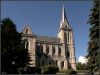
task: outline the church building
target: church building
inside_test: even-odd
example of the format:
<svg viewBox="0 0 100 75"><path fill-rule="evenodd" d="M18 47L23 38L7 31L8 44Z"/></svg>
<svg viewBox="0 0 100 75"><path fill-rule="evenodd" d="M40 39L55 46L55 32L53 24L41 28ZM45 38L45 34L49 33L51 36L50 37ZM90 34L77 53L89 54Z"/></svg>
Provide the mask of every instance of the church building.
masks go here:
<svg viewBox="0 0 100 75"><path fill-rule="evenodd" d="M70 26L66 16L66 14L65 9L63 4L62 8L62 12L61 16L60 25L58 32L57 37L56 37L40 36L32 33L32 30L30 26L28 25L25 26L21 33L22 33L22 40L26 41L25 42L25 48L29 50L28 51L30 56L31 61L29 62L30 64L30 66L40 66L38 67L45 65L56 65L60 68L58 69L68 69L72 68L72 69L76 70L76 62L75 51L74 40L72 27Z"/></svg>

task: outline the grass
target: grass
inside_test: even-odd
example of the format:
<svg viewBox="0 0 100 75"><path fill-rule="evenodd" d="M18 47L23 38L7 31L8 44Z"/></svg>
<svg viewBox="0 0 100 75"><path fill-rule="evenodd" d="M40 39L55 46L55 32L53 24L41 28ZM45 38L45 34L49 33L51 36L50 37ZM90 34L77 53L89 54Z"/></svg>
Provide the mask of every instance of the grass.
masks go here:
<svg viewBox="0 0 100 75"><path fill-rule="evenodd" d="M61 70L56 74L66 74L70 72L70 70L64 69L62 70ZM79 74L84 74L88 72L88 70L77 70L75 71Z"/></svg>

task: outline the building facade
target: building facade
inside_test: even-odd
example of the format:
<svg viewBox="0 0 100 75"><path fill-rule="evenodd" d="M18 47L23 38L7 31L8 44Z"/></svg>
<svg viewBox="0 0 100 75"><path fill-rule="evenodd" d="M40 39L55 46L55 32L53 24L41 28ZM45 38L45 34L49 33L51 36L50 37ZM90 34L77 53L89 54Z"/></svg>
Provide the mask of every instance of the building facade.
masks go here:
<svg viewBox="0 0 100 75"><path fill-rule="evenodd" d="M72 68L72 69L76 70L76 65L75 50L74 42L73 33L71 26L69 24L67 19L65 9L63 4L62 11L62 13L60 23L60 27L58 31L57 37L40 36L37 35L32 33L32 30L29 25L25 26L21 33L22 33L22 40L26 41L25 42L25 48L28 49L28 50L31 60L29 63L30 63L30 66L41 66L50 64L55 65L56 65L60 68L58 69L68 69Z"/></svg>

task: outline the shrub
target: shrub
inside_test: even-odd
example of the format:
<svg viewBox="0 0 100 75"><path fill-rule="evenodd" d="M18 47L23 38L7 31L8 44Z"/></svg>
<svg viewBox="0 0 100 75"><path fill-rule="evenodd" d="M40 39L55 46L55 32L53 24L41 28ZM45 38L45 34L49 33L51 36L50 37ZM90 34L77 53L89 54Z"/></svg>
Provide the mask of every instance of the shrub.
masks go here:
<svg viewBox="0 0 100 75"><path fill-rule="evenodd" d="M38 73L36 74L41 74L41 69L38 67L22 67L24 68L19 68L19 72L18 70L19 74L33 74Z"/></svg>
<svg viewBox="0 0 100 75"><path fill-rule="evenodd" d="M87 70L77 70L77 73L87 73L89 71Z"/></svg>
<svg viewBox="0 0 100 75"><path fill-rule="evenodd" d="M58 73L67 73L69 71L66 69L62 69L61 71L60 69Z"/></svg>
<svg viewBox="0 0 100 75"><path fill-rule="evenodd" d="M70 70L69 73L70 74L76 74L78 73L74 70Z"/></svg>
<svg viewBox="0 0 100 75"><path fill-rule="evenodd" d="M41 74L41 69L38 67L29 67L28 70L28 74L33 74L38 73L36 74Z"/></svg>
<svg viewBox="0 0 100 75"><path fill-rule="evenodd" d="M95 73L92 71L88 71L87 70L86 74L90 75Z"/></svg>
<svg viewBox="0 0 100 75"><path fill-rule="evenodd" d="M43 69L42 73L45 74L56 74L59 70L59 68L57 66L53 65L49 65L42 67Z"/></svg>

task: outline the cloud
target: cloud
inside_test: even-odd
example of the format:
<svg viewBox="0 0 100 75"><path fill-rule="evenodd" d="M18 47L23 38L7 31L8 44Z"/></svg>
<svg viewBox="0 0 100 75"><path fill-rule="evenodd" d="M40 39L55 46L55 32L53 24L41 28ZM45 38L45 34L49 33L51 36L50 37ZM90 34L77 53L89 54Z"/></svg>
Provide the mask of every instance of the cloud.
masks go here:
<svg viewBox="0 0 100 75"><path fill-rule="evenodd" d="M83 56L80 56L79 58L79 62L82 63L86 63L87 62L87 58Z"/></svg>

